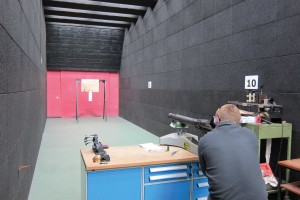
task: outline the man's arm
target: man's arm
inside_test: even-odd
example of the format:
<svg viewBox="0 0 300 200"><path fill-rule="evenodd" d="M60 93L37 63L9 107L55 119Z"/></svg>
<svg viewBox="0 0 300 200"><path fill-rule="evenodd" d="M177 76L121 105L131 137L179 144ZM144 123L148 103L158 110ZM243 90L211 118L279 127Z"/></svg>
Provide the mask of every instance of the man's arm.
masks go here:
<svg viewBox="0 0 300 200"><path fill-rule="evenodd" d="M203 153L203 149L204 145L203 142L203 138L201 138L198 145L199 145L198 148L199 164L200 162L201 169L204 174L205 176L206 174L206 163L204 159Z"/></svg>
<svg viewBox="0 0 300 200"><path fill-rule="evenodd" d="M205 176L206 176L206 165L205 161L202 156L199 155L199 160L201 168L202 171Z"/></svg>

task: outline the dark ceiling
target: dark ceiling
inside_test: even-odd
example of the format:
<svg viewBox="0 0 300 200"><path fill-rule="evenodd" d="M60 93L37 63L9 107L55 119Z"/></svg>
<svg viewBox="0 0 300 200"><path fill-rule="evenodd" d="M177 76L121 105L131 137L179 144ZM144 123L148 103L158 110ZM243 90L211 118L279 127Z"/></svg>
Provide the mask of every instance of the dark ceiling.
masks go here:
<svg viewBox="0 0 300 200"><path fill-rule="evenodd" d="M136 22L139 16L144 16L146 12L148 7L153 9L157 2L157 0L43 0L44 11L45 15L45 19L47 23L58 23L69 24L82 25L97 26L111 28L119 28L123 29L128 28L132 25L130 24Z"/></svg>

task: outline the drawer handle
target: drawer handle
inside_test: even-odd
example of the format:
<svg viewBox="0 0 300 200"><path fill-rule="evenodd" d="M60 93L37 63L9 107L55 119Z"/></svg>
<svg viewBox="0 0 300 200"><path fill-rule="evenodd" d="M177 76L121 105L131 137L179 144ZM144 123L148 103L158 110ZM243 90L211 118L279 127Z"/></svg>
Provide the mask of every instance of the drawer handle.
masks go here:
<svg viewBox="0 0 300 200"><path fill-rule="evenodd" d="M187 169L187 165L180 165L176 166L172 166L164 167L150 168L150 172L161 172L165 171L180 170Z"/></svg>
<svg viewBox="0 0 300 200"><path fill-rule="evenodd" d="M204 175L202 171L198 171L198 175Z"/></svg>
<svg viewBox="0 0 300 200"><path fill-rule="evenodd" d="M197 198L197 200L207 200L207 197L200 197L202 198Z"/></svg>
<svg viewBox="0 0 300 200"><path fill-rule="evenodd" d="M202 187L204 187L209 186L208 182L203 182L205 183L199 183L197 184L199 188Z"/></svg>
<svg viewBox="0 0 300 200"><path fill-rule="evenodd" d="M189 177L187 175L187 173L183 172L184 173L169 174L163 175L151 176L149 177L151 181L160 180L166 179L179 178L185 178Z"/></svg>

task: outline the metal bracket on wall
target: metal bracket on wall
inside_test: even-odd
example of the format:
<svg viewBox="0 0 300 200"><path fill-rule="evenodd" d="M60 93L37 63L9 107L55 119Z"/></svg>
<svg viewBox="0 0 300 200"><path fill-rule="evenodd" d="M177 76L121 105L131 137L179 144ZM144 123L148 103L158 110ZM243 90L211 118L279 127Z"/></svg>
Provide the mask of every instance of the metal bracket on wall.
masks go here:
<svg viewBox="0 0 300 200"><path fill-rule="evenodd" d="M18 171L18 180L20 177L20 171L25 168L28 168L32 165L23 165L19 166L19 167L17 171Z"/></svg>
<svg viewBox="0 0 300 200"><path fill-rule="evenodd" d="M106 103L106 80L99 80L100 84L102 82L104 85L104 89L103 102L104 100L103 105L103 120L105 117L105 121L107 121ZM81 79L76 79L76 120L78 124L78 118L79 120L78 113L78 88L79 90L78 83L82 82L81 81Z"/></svg>

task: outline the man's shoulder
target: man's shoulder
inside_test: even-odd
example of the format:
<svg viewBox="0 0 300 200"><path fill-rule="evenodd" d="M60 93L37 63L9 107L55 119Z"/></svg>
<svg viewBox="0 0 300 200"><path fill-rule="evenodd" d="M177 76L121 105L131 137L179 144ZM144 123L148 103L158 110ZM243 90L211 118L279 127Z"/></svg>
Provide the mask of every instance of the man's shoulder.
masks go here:
<svg viewBox="0 0 300 200"><path fill-rule="evenodd" d="M229 129L225 130L226 133L225 134L237 132L240 134L247 135L250 137L256 137L256 136L255 132L250 129L249 129L245 127L237 126L236 125L231 127L230 128L230 132ZM200 142L206 142L210 140L214 140L219 134L223 134L221 133L225 131L221 128L223 127L219 127L212 130L206 134L202 137L200 138ZM228 128L230 127L225 127Z"/></svg>
<svg viewBox="0 0 300 200"><path fill-rule="evenodd" d="M200 138L199 143L203 143L208 141L211 140L216 136L217 132L214 128L212 131L210 131L206 134Z"/></svg>
<svg viewBox="0 0 300 200"><path fill-rule="evenodd" d="M254 131L250 129L245 127L241 127L241 130L245 133L250 134L248 135L255 136L256 135Z"/></svg>

